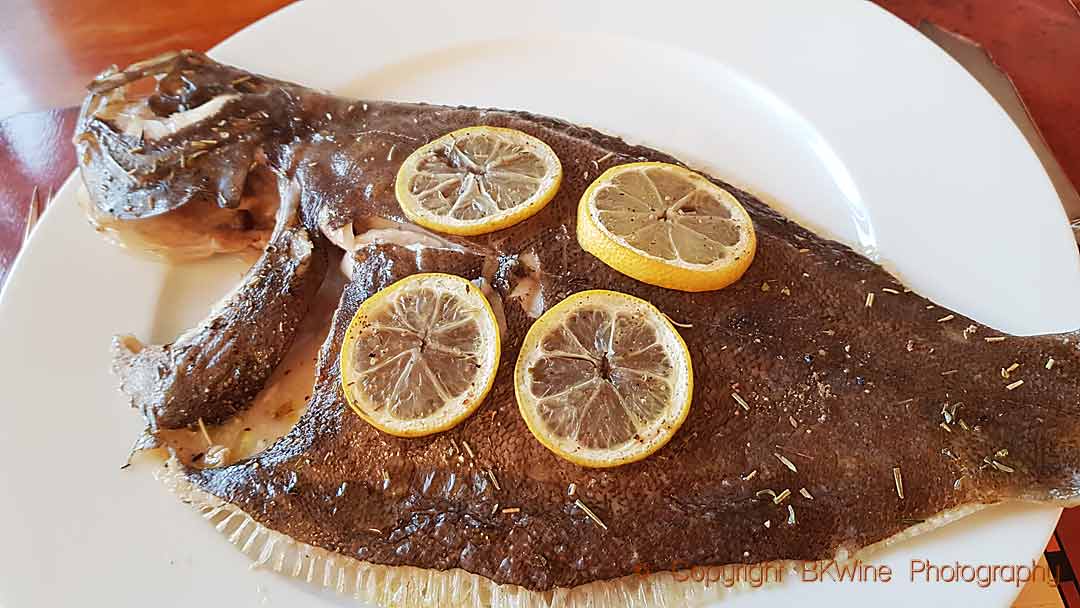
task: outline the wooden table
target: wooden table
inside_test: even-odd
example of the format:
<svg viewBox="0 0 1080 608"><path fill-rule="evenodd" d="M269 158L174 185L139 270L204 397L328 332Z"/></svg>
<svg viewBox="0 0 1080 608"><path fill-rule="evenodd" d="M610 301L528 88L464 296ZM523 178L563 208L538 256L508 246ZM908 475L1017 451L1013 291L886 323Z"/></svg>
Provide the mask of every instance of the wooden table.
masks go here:
<svg viewBox="0 0 1080 608"><path fill-rule="evenodd" d="M123 65L180 47L204 51L234 32L288 3L284 0L170 0L163 2L126 0L9 0L0 27L0 286L21 244L33 191L44 201L74 169L74 155L69 141L84 85L99 71L112 63ZM1046 144L1073 185L1080 184L1080 9L1074 0L875 0L880 5L914 26L928 22L978 43L1010 79ZM1080 512L1068 511L1048 549L1048 558L1069 563L1068 552L1080 565ZM1073 606L1080 608L1080 595L1074 581L1060 586L1062 597ZM1066 208L1071 218L1080 218L1079 205Z"/></svg>

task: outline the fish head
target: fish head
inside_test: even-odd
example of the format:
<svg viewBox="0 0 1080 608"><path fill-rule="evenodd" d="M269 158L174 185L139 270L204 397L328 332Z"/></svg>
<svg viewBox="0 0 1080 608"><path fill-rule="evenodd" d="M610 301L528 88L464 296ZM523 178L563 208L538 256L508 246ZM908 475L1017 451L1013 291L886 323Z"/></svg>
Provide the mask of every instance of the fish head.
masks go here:
<svg viewBox="0 0 1080 608"><path fill-rule="evenodd" d="M85 189L84 206L92 222L125 243L144 250L185 250L196 255L235 250L266 242L278 204L273 176L264 152L276 137L283 137L273 114L282 110L289 85L214 62L199 52L183 51L168 53L121 70L111 66L90 83L73 138Z"/></svg>

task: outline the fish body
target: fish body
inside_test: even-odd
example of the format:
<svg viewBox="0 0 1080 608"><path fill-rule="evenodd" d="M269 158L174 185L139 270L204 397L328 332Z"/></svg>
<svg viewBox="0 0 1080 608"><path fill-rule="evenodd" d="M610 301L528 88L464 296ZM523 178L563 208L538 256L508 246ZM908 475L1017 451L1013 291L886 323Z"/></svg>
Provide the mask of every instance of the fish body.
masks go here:
<svg viewBox="0 0 1080 608"><path fill-rule="evenodd" d="M314 389L296 426L266 449L238 462L212 468L174 462L175 473L196 492L255 522L257 528L323 551L336 566L378 565L410 581L409 568L476 575L491 589L516 589L541 606L556 592L614 581L631 590L630 575L700 566L833 559L927 530L984 505L1015 500L1070 505L1080 502L1080 360L1076 334L1010 337L911 293L886 271L843 245L821 238L728 183L711 180L733 194L753 217L758 243L756 259L740 281L719 292L684 293L647 285L619 274L582 250L574 238L577 203L591 179L610 166L643 160L679 163L674 157L581 127L524 112L343 99L222 66L198 54L182 53L155 63L158 89L177 78L193 82L152 121L219 101L215 112L158 139L158 177L127 189L103 184L109 162L146 164L147 143L119 133L114 115L96 116L88 100L76 139L92 209L116 231L149 219L163 222L192 205L235 211L248 205L232 173L256 164L277 176L279 200L296 195L295 230L342 247L350 274L316 364ZM513 365L525 333L538 313L576 292L599 287L644 298L677 322L696 371L692 410L670 444L641 462L603 470L578 467L553 455L530 435L514 401ZM341 392L338 356L345 329L360 303L395 280L417 272L448 272L478 281L490 290L504 320L502 363L488 398L472 416L449 431L412 440L382 434L350 411ZM450 131L477 124L519 129L549 144L563 164L564 180L556 197L538 215L510 228L474 238L435 236L408 226L393 195L397 167L415 148ZM213 125L255 120L238 147L169 166L176 182L157 182L164 162ZM234 396L215 382L200 406L206 420L221 421L243 410ZM238 314L247 319L283 317L271 298L259 298ZM92 87L92 97L128 74L147 74L141 69L110 73ZM421 248L383 237L386 225L427 244ZM164 209L140 202L147 187L162 194ZM266 271L286 276L287 266L264 254ZM191 418L165 404L157 413L190 424ZM235 235L248 231L216 224L206 230ZM111 101L132 116L153 113L124 107L120 93ZM129 358L129 374L144 364ZM199 197L184 187L197 182ZM209 373L198 367L192 382Z"/></svg>

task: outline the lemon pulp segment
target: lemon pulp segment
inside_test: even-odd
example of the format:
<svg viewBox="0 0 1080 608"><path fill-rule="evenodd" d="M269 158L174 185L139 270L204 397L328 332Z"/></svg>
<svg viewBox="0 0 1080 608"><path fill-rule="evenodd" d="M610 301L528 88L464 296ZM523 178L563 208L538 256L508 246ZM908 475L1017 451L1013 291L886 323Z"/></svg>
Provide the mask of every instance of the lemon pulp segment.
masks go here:
<svg viewBox="0 0 1080 608"><path fill-rule="evenodd" d="M417 436L443 431L461 422L480 405L492 385L500 356L500 339L497 322L490 305L479 289L464 278L446 274L428 273L410 276L378 292L361 304L347 329L341 352L341 374L344 393L353 410L374 426L388 433L401 436Z"/></svg>
<svg viewBox="0 0 1080 608"><path fill-rule="evenodd" d="M565 459L584 466L609 467L639 460L658 450L673 436L689 412L693 385L691 360L685 344L668 319L649 302L618 292L595 290L576 293L543 314L528 331L515 368L515 386L519 409L533 435L549 449Z"/></svg>
<svg viewBox="0 0 1080 608"><path fill-rule="evenodd" d="M702 291L720 289L739 279L750 265L756 249L755 231L749 215L733 195L700 175L679 166L654 161L617 166L605 171L585 191L579 204L577 230L579 244L610 267L637 280L666 288L687 291Z"/></svg>

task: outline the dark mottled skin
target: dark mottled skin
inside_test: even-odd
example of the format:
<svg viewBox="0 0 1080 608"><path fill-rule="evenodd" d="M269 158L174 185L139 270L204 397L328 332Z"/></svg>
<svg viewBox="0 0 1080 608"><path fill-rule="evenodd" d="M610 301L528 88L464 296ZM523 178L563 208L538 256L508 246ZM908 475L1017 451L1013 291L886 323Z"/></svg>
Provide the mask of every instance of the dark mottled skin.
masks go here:
<svg viewBox="0 0 1080 608"><path fill-rule="evenodd" d="M114 371L121 379L121 389L144 416L152 430L186 428L197 424L200 419L206 424L218 424L249 406L293 343L297 330L326 275L327 265L327 245L321 237L312 242L305 227L292 226L274 237L258 261L245 276L238 288L221 303L209 318L171 343L145 346L129 335L114 339Z"/></svg>
<svg viewBox="0 0 1080 608"><path fill-rule="evenodd" d="M143 219L157 216L193 202L212 202L227 208L239 207L248 173L264 141L279 134L273 125L283 120L273 109L287 104L286 92L272 80L251 76L240 70L219 66L200 54L187 52L166 55L131 66L122 73L110 67L89 86L90 93L84 101L74 139L84 182L100 211L119 219ZM152 76L160 78L144 105L152 115L163 117L200 106L216 96L245 92L243 103L236 101L226 103L224 125L216 121L194 124L178 133L154 140L118 132L113 118L125 104L125 88Z"/></svg>
<svg viewBox="0 0 1080 608"><path fill-rule="evenodd" d="M953 314L904 289L888 273L842 245L821 239L726 183L753 216L758 236L757 258L743 279L722 291L691 294L651 287L620 275L579 249L574 236L575 207L587 182L609 166L640 159L678 162L667 155L556 120L515 112L344 100L292 87L290 107L278 108L293 138L266 139L267 156L302 184L305 208L329 228L375 216L403 220L392 193L398 163L417 146L453 129L478 124L509 126L541 138L557 152L566 173L560 192L540 214L512 228L465 242L469 254L432 253L421 257L392 246L373 246L356 253L355 279L346 289L319 362L317 384L305 414L289 434L257 457L225 468L189 471L194 484L239 507L264 525L306 542L374 563L465 570L532 589L567 587L642 571L715 564L827 558L889 538L913 524L959 506L1019 499L1072 504L1078 500L1080 453L1080 356L1075 334L985 341L997 332ZM511 376L519 345L531 321L511 299L504 302L508 325L495 387L478 411L450 432L406 440L379 433L347 409L340 392L337 353L345 326L359 303L382 287L417 270L453 272L473 279L482 268L504 299L525 271L513 256L530 251L538 254L547 305L581 289L607 288L646 298L679 323L693 358L697 381L691 414L669 445L644 461L608 470L585 469L555 457L531 436L517 412ZM581 498L608 526L604 531L573 505ZM207 64L207 80L228 79L232 69ZM781 506L759 491L792 491ZM945 404L956 411L948 430L941 428ZM898 496L893 469L902 471L904 497ZM750 404L744 412L731 396L734 389ZM468 440L476 459L453 448ZM1020 363L1008 381L999 370ZM1004 387L1018 378L1025 383L1011 392ZM789 470L775 455L789 459L798 471ZM877 294L872 307L865 306L867 293ZM495 506L521 509L504 515ZM797 520L789 525L789 504Z"/></svg>

